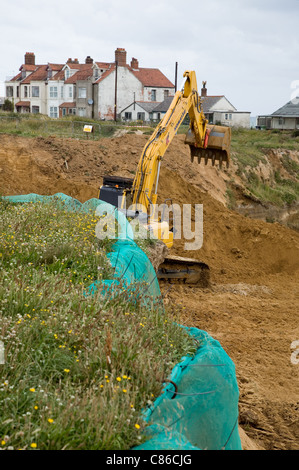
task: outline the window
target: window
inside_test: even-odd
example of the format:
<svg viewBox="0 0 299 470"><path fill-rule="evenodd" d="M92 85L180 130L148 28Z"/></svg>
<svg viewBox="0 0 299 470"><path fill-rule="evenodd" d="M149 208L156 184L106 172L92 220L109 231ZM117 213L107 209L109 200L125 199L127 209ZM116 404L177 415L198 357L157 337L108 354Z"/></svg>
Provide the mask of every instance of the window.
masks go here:
<svg viewBox="0 0 299 470"><path fill-rule="evenodd" d="M27 98L28 96L28 88L26 85L24 88L24 97Z"/></svg>
<svg viewBox="0 0 299 470"><path fill-rule="evenodd" d="M145 113L143 112L138 112L137 115L137 120L140 120L145 121Z"/></svg>
<svg viewBox="0 0 299 470"><path fill-rule="evenodd" d="M57 98L58 96L58 91L57 86L53 86L51 87L50 88L50 98Z"/></svg>
<svg viewBox="0 0 299 470"><path fill-rule="evenodd" d="M39 112L39 106L32 106L32 113L34 114L38 114Z"/></svg>
<svg viewBox="0 0 299 470"><path fill-rule="evenodd" d="M77 115L76 114L76 108L70 108L69 110L69 114Z"/></svg>
<svg viewBox="0 0 299 470"><path fill-rule="evenodd" d="M69 98L72 98L73 96L73 90L71 85L69 88Z"/></svg>
<svg viewBox="0 0 299 470"><path fill-rule="evenodd" d="M98 79L99 77L99 69L95 69L94 71L94 75L95 79Z"/></svg>
<svg viewBox="0 0 299 470"><path fill-rule="evenodd" d="M156 90L151 90L151 101L156 101Z"/></svg>
<svg viewBox="0 0 299 470"><path fill-rule="evenodd" d="M61 98L64 98L64 88L62 85L61 90Z"/></svg>
<svg viewBox="0 0 299 470"><path fill-rule="evenodd" d="M56 107L50 107L50 117L53 118L57 118L58 116L58 108Z"/></svg>
<svg viewBox="0 0 299 470"><path fill-rule="evenodd" d="M86 88L84 87L79 87L78 94L78 98L86 98Z"/></svg>
<svg viewBox="0 0 299 470"><path fill-rule="evenodd" d="M19 86L17 86L16 89L16 94L19 99Z"/></svg>
<svg viewBox="0 0 299 470"><path fill-rule="evenodd" d="M32 86L32 97L39 97L39 86Z"/></svg>
<svg viewBox="0 0 299 470"><path fill-rule="evenodd" d="M125 112L125 120L131 120L132 118L132 113L130 112Z"/></svg>
<svg viewBox="0 0 299 470"><path fill-rule="evenodd" d="M279 117L279 125L284 125L285 121L286 120L282 117Z"/></svg>
<svg viewBox="0 0 299 470"><path fill-rule="evenodd" d="M6 96L9 97L13 97L13 87L11 86L7 86L6 89Z"/></svg>
<svg viewBox="0 0 299 470"><path fill-rule="evenodd" d="M65 79L67 80L70 76L70 69L67 68L65 71Z"/></svg>
<svg viewBox="0 0 299 470"><path fill-rule="evenodd" d="M164 99L168 97L169 95L169 90L164 90Z"/></svg>

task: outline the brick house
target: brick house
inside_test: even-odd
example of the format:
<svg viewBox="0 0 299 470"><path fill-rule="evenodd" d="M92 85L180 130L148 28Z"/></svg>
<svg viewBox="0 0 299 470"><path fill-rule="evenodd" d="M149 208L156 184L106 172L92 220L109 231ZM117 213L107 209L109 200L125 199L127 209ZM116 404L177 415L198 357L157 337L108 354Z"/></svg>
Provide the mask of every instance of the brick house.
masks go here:
<svg viewBox="0 0 299 470"><path fill-rule="evenodd" d="M68 59L65 64L55 64L51 63L39 65L35 64L35 54L26 52L24 64L20 67L18 75L5 82L6 90L6 97L14 103L15 111L23 113L28 112L46 114L52 118L56 118L74 114L84 117L106 120L128 117L145 120L150 116L150 110L167 96L174 93L174 86L162 72L158 69L139 67L139 61L134 58L127 65L127 52L122 48L116 48L114 62L98 62L87 56L84 63L80 64L78 59ZM140 109L136 114L124 109L137 102Z"/></svg>

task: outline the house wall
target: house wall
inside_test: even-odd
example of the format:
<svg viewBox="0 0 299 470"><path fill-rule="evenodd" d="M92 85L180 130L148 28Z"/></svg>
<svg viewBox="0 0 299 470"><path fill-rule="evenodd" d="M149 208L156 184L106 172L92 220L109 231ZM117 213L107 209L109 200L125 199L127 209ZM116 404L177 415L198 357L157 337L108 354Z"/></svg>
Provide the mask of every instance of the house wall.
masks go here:
<svg viewBox="0 0 299 470"><path fill-rule="evenodd" d="M144 113L145 117L144 116L144 121L148 121L150 118L149 113L136 103L132 103L131 106L127 107L121 114L121 119L124 120L125 120L125 113L131 113L132 115L131 120L134 121L138 119L138 113Z"/></svg>
<svg viewBox="0 0 299 470"><path fill-rule="evenodd" d="M84 116L90 118L94 117L93 116L93 105L88 104L88 100L93 100L93 88L91 80L78 80L76 83L76 99L77 115L80 116ZM86 98L80 98L79 88L85 88L86 90Z"/></svg>
<svg viewBox="0 0 299 470"><path fill-rule="evenodd" d="M283 118L283 122L280 122L280 121L279 117L272 117L271 129L275 129L288 130L299 129L299 115L296 119L296 117L287 117Z"/></svg>
<svg viewBox="0 0 299 470"><path fill-rule="evenodd" d="M20 82L12 82L6 81L5 84L5 99L7 99L11 101L14 105L19 101L21 100L20 96L21 90L20 92L21 87L20 86ZM13 96L7 96L7 87L12 87L13 93L12 91ZM17 97L17 87L19 87L19 97ZM16 109L14 106L14 110L16 111Z"/></svg>
<svg viewBox="0 0 299 470"><path fill-rule="evenodd" d="M40 81L32 81L30 85L31 87L30 100L31 104L30 108L32 113L32 107L34 106L38 106L39 108L39 113L43 114L47 114L47 87L44 82ZM33 97L32 94L32 87L35 86L39 87L39 97Z"/></svg>
<svg viewBox="0 0 299 470"><path fill-rule="evenodd" d="M159 102L159 103L164 101L165 97L165 91L168 91L169 96L172 95L174 95L175 91L174 87L170 88L164 87L144 87L144 100L147 101L152 101L152 90L155 90L156 92L156 99L155 101Z"/></svg>
<svg viewBox="0 0 299 470"><path fill-rule="evenodd" d="M223 112L236 111L236 109L225 97L221 97L214 106L211 107L209 111L212 112L225 111Z"/></svg>
<svg viewBox="0 0 299 470"><path fill-rule="evenodd" d="M242 112L231 112L227 111L229 112L214 112L213 114L213 118L212 123L215 124L220 123L220 125L228 126L231 127L235 127L250 128L250 113Z"/></svg>
<svg viewBox="0 0 299 470"><path fill-rule="evenodd" d="M117 74L117 115L122 110L131 104L134 100L138 101L142 101L144 100L142 83L125 67L118 67ZM115 70L102 81L98 83L97 98L96 102L97 106L95 113L95 118L110 120L114 119L115 88Z"/></svg>

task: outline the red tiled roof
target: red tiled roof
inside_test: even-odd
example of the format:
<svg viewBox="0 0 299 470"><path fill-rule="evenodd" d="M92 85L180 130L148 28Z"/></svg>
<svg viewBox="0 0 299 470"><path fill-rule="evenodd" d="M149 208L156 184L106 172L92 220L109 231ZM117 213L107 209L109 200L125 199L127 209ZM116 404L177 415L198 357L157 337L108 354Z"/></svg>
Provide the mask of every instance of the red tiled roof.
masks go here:
<svg viewBox="0 0 299 470"><path fill-rule="evenodd" d="M77 82L79 80L85 80L92 76L93 75L93 71L91 67L88 69L84 70L80 70L70 77L65 81L65 84L73 84Z"/></svg>
<svg viewBox="0 0 299 470"><path fill-rule="evenodd" d="M109 76L111 72L115 70L115 65L116 64L112 63L110 68L104 72L101 76L95 83L99 83L103 80L108 76Z"/></svg>
<svg viewBox="0 0 299 470"><path fill-rule="evenodd" d="M92 68L92 64L73 64L69 63L65 65L67 65L73 70L77 70L74 74L65 81L65 84L72 84L76 82L78 80L84 80L86 79L93 74ZM56 73L54 77L51 78L51 80L64 80L65 76L65 69L63 69Z"/></svg>
<svg viewBox="0 0 299 470"><path fill-rule="evenodd" d="M104 69L106 68L107 70L111 65L111 63L103 62L95 62L96 65L101 69L101 68Z"/></svg>
<svg viewBox="0 0 299 470"><path fill-rule="evenodd" d="M65 71L63 70L61 70L57 72L50 80L64 80L65 76Z"/></svg>
<svg viewBox="0 0 299 470"><path fill-rule="evenodd" d="M19 73L9 81L13 82L11 81L16 81L20 79L21 79L22 74L20 71Z"/></svg>
<svg viewBox="0 0 299 470"><path fill-rule="evenodd" d="M20 101L14 106L19 107L30 107L30 102L28 101Z"/></svg>
<svg viewBox="0 0 299 470"><path fill-rule="evenodd" d="M59 71L63 68L65 64L58 64L48 63L48 67L50 68L54 71Z"/></svg>
<svg viewBox="0 0 299 470"><path fill-rule="evenodd" d="M158 69L146 68L140 68L137 70L132 69L130 66L127 66L132 73L134 74L137 79L139 79L144 86L174 88L174 84Z"/></svg>
<svg viewBox="0 0 299 470"><path fill-rule="evenodd" d="M59 108L74 108L76 107L76 103L74 102L66 102L62 103L60 106L59 104Z"/></svg>
<svg viewBox="0 0 299 470"><path fill-rule="evenodd" d="M32 81L37 81L46 80L47 78L47 70L48 66L46 65L39 65L36 70L33 72L26 78L21 82L24 84L28 84Z"/></svg>
<svg viewBox="0 0 299 470"><path fill-rule="evenodd" d="M24 64L22 65L21 66L19 70L20 70L20 71L24 69L26 71L35 71L38 66L39 65L32 65Z"/></svg>

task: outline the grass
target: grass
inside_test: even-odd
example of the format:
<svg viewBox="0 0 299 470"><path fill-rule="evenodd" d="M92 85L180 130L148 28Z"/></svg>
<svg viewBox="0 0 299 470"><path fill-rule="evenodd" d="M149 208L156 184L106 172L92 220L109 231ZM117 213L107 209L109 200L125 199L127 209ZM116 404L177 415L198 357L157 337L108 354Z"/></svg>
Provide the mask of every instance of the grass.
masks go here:
<svg viewBox="0 0 299 470"><path fill-rule="evenodd" d="M254 171L260 162L266 163L265 152L269 149L294 150L299 151L299 137L291 131L286 131L282 132L276 131L266 131L238 129L233 129L232 136L232 160L237 164L238 168L237 173L241 176L244 181L248 191L260 201L278 206L290 205L294 202L299 200L299 165L286 155L282 155L282 165L289 173L292 179L282 179L276 171L273 180L266 183L262 181ZM231 193L227 194L229 201L233 204Z"/></svg>
<svg viewBox="0 0 299 470"><path fill-rule="evenodd" d="M83 130L85 124L93 125L93 133L88 135L89 139L97 140L106 137L113 137L116 131L125 127L130 129L130 133L138 129L135 123L126 123L110 121L101 121L85 117L74 116L70 117L65 117L57 119L52 119L44 115L23 114L3 112L0 112L0 133L5 133L27 137L35 137L39 136L46 137L52 135L85 139L87 138ZM146 132L152 133L153 129L149 128ZM143 130L145 128L139 127Z"/></svg>
<svg viewBox="0 0 299 470"><path fill-rule="evenodd" d="M277 131L268 130L262 131L253 129L249 130L245 129L233 129L232 134L231 148L232 150L232 157L242 169L247 166L254 167L261 161L265 161L264 156L265 150L270 149L278 149L295 150L299 151L299 137L293 137L292 131L276 132Z"/></svg>
<svg viewBox="0 0 299 470"><path fill-rule="evenodd" d="M1 323L0 337L5 349L5 363L0 365L0 399L1 403L0 444L1 449L80 450L115 450L128 449L142 442L145 424L142 419L142 410L151 405L162 389L163 383L176 363L184 356L195 352L197 346L184 329L178 326L178 317L156 307L145 307L124 290L114 298L101 297L99 292L94 295L86 295L86 289L92 282L113 277L113 270L106 256L111 247L110 241L95 238L95 229L98 219L93 213L70 212L60 204L13 204L1 199L0 204L0 312Z"/></svg>

